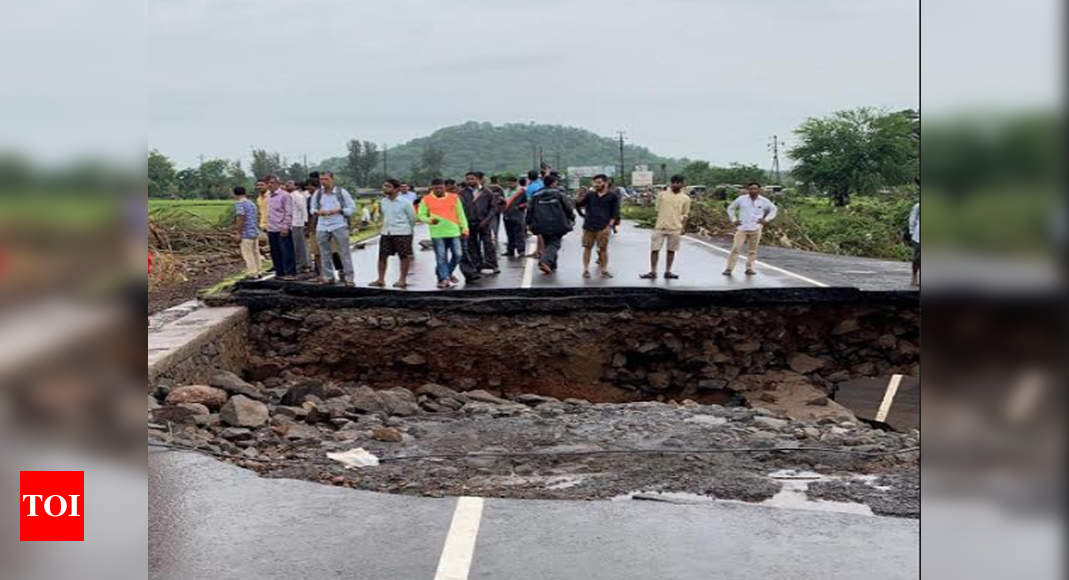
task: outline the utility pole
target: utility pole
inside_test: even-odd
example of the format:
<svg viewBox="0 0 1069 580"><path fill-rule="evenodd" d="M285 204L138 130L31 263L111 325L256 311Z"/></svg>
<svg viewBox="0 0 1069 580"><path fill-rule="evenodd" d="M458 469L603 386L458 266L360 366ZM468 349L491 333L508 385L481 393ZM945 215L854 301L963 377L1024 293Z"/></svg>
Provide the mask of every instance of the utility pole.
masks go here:
<svg viewBox="0 0 1069 580"><path fill-rule="evenodd" d="M558 148L556 151L556 162L555 167L559 172L561 168L561 158L560 151Z"/></svg>
<svg viewBox="0 0 1069 580"><path fill-rule="evenodd" d="M544 163L544 150L542 146L539 146L538 151L539 169L541 169L541 167Z"/></svg>
<svg viewBox="0 0 1069 580"><path fill-rule="evenodd" d="M533 141L531 144L532 150L532 169L536 170L536 171L540 170L537 157L537 149L536 145Z"/></svg>
<svg viewBox="0 0 1069 580"><path fill-rule="evenodd" d="M204 163L204 156L203 154L199 154L198 157L199 160L199 164L201 167Z"/></svg>
<svg viewBox="0 0 1069 580"><path fill-rule="evenodd" d="M773 135L768 147L773 153L772 163L770 173L775 184L780 185L780 169L778 152L779 146L783 144L783 142L779 140L777 135Z"/></svg>
<svg viewBox="0 0 1069 580"><path fill-rule="evenodd" d="M624 148L624 137L625 133L622 131L618 131L619 143L619 150L620 172L620 184L624 185L625 181Z"/></svg>
<svg viewBox="0 0 1069 580"><path fill-rule="evenodd" d="M389 177L388 172L388 163L387 159L388 153L387 143L383 143L383 175L385 179Z"/></svg>
<svg viewBox="0 0 1069 580"><path fill-rule="evenodd" d="M669 183L666 166L666 163L661 163L662 182L666 184L668 184Z"/></svg>
<svg viewBox="0 0 1069 580"><path fill-rule="evenodd" d="M307 154L303 154L302 156L303 160L303 164L304 170L305 172L309 172L309 168L307 160Z"/></svg>

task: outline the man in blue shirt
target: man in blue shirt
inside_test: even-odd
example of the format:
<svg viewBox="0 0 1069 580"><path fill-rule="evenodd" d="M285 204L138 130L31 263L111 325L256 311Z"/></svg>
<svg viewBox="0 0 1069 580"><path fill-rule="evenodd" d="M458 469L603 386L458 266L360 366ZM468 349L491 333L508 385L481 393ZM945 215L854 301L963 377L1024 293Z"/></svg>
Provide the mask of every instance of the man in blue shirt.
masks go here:
<svg viewBox="0 0 1069 580"><path fill-rule="evenodd" d="M354 286L354 275L349 237L350 233L349 220L356 208L351 195L343 188L335 186L333 172L320 172L320 187L312 196L310 213L316 216L316 238L320 256L320 283L333 283L335 271L332 259L332 242L336 243L343 267L342 282L347 286Z"/></svg>
<svg viewBox="0 0 1069 580"><path fill-rule="evenodd" d="M245 263L248 277L258 278L261 270L261 259L258 247L258 240L260 232L259 227L258 209L255 203L249 200L245 187L238 186L233 189L235 202L236 228L235 237L239 242L241 255Z"/></svg>
<svg viewBox="0 0 1069 580"><path fill-rule="evenodd" d="M542 177L536 170L530 170L527 175L529 183L526 189L526 196L528 202L541 190L545 187Z"/></svg>

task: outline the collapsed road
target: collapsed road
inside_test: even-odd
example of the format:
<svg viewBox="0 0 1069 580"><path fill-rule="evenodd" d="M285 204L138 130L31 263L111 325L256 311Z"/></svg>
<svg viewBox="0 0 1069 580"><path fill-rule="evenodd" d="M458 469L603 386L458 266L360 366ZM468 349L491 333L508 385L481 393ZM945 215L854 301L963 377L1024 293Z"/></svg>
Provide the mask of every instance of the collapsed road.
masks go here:
<svg viewBox="0 0 1069 580"><path fill-rule="evenodd" d="M835 402L836 386L856 378L919 373L917 294L830 288L767 289L732 292L683 292L654 289L545 289L467 292L462 297L428 293L412 294L270 282L240 285L228 299L249 310L238 332L218 335L189 363L156 374L150 392L150 436L160 445L208 452L269 477L304 479L331 485L436 497L450 495L556 499L603 499L647 492L684 492L708 498L762 503L796 492L814 502L855 505L864 513L918 517L918 433L875 428ZM327 455L362 449L380 460L377 466L353 469ZM805 474L806 489L783 486L784 474Z"/></svg>

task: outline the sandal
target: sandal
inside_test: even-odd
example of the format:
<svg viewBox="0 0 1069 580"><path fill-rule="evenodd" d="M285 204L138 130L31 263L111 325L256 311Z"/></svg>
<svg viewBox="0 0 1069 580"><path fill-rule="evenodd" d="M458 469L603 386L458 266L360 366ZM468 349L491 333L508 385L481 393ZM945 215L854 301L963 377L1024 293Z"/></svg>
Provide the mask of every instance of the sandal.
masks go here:
<svg viewBox="0 0 1069 580"><path fill-rule="evenodd" d="M665 280L666 279L678 279L679 275L670 272L666 272L664 275Z"/></svg>
<svg viewBox="0 0 1069 580"><path fill-rule="evenodd" d="M601 277L604 278L612 278L614 277L612 273L607 271L602 271L601 273Z"/></svg>
<svg viewBox="0 0 1069 580"><path fill-rule="evenodd" d="M650 272L640 275L641 280L642 279L647 279L652 280L657 278L657 274L654 272Z"/></svg>
<svg viewBox="0 0 1069 580"><path fill-rule="evenodd" d="M406 289L407 288L407 284L406 282L402 280L395 283L393 285L394 288L402 289Z"/></svg>
<svg viewBox="0 0 1069 580"><path fill-rule="evenodd" d="M376 280L367 285L371 287L382 288L386 287L384 283Z"/></svg>
<svg viewBox="0 0 1069 580"><path fill-rule="evenodd" d="M583 278L588 279L592 276L591 275L589 271L583 271L582 276Z"/></svg>

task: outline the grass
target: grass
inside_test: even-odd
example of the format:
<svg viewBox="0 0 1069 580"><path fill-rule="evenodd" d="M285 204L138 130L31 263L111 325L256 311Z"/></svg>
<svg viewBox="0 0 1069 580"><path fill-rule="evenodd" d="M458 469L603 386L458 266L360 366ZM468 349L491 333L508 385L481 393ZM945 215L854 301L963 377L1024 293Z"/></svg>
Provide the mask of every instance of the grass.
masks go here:
<svg viewBox="0 0 1069 580"><path fill-rule="evenodd" d="M170 214L184 214L190 217L190 225L198 225L202 227L210 227L227 226L233 223L234 217L233 211L234 201L230 199L220 200L196 199L149 199L148 205L149 215L165 213ZM357 205L357 216L365 205L371 204L375 200L362 198L354 200Z"/></svg>

